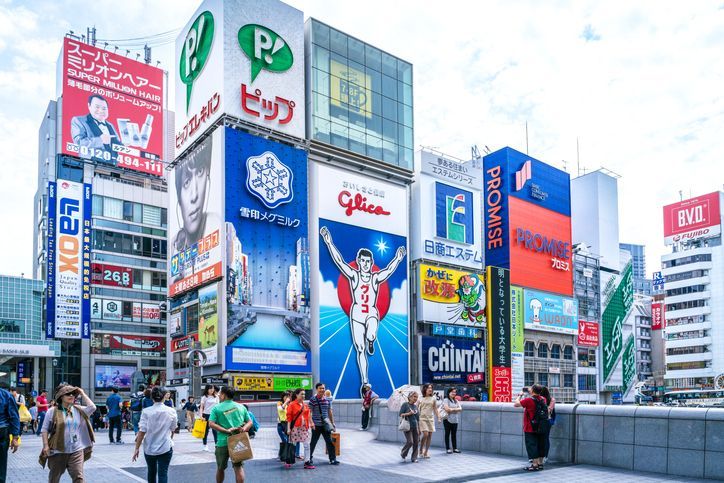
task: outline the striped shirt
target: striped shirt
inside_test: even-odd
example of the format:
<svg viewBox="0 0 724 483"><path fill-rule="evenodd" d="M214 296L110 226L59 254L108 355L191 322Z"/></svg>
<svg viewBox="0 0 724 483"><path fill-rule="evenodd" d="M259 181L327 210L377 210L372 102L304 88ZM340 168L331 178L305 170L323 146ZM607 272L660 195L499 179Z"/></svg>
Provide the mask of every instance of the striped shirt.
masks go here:
<svg viewBox="0 0 724 483"><path fill-rule="evenodd" d="M324 419L329 417L329 413L331 409L331 401L322 395L321 399L316 395L309 399L309 406L311 410L312 415L312 419L316 425L320 426L324 424Z"/></svg>

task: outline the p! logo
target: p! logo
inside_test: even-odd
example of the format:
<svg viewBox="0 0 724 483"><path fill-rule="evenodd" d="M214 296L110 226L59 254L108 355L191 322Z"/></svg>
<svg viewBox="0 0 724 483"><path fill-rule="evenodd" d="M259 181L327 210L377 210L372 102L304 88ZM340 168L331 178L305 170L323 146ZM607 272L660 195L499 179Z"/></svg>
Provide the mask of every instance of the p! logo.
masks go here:
<svg viewBox="0 0 724 483"><path fill-rule="evenodd" d="M293 55L291 49L285 40L275 32L263 26L254 24L247 24L240 28L238 35L238 40L242 50L250 60L251 64L251 82L253 82L263 68L273 72L283 72L289 69L293 64Z"/></svg>
<svg viewBox="0 0 724 483"><path fill-rule="evenodd" d="M187 105L186 109L188 113L193 84L195 80L201 73L207 61L212 46L214 35L214 18L210 11L204 11L197 18L190 27L185 39L180 57L179 74L182 82L187 85L187 90L186 97Z"/></svg>

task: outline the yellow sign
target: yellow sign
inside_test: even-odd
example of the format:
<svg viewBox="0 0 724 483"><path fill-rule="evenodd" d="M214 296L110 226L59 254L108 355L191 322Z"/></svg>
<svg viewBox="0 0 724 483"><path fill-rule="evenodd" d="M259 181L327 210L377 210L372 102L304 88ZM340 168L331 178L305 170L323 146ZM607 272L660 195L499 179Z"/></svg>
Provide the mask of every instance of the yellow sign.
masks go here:
<svg viewBox="0 0 724 483"><path fill-rule="evenodd" d="M330 86L331 103L336 106L348 108L350 111L366 117L371 118L372 114L371 77L363 72L340 63L331 59L330 66L330 71L331 75Z"/></svg>
<svg viewBox="0 0 724 483"><path fill-rule="evenodd" d="M233 378L235 391L273 391L273 378L264 376L234 376Z"/></svg>
<svg viewBox="0 0 724 483"><path fill-rule="evenodd" d="M433 265L420 264L420 285L419 292L424 300L440 303L456 303L460 301L458 290L461 278L470 275L471 271L463 271L451 269Z"/></svg>

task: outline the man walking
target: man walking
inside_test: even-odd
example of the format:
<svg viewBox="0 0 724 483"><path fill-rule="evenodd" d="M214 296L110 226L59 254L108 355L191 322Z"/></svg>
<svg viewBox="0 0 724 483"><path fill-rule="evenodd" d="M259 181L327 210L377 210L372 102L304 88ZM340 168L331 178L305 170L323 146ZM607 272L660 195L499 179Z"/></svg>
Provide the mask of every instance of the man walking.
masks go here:
<svg viewBox="0 0 724 483"><path fill-rule="evenodd" d="M213 406L209 418L209 426L218 432L215 451L217 467L216 476L216 483L222 483L224 479L224 473L228 465L229 453L227 442L229 435L241 432L248 432L252 425L252 421L246 408L242 405L235 403L233 399L235 393L234 389L228 386L223 386L219 393L219 403ZM246 480L243 466L243 461L236 463L232 463L237 483L242 483Z"/></svg>
<svg viewBox="0 0 724 483"><path fill-rule="evenodd" d="M38 421L36 435L40 436L44 420L49 407L47 399L47 390L41 390L39 395L36 399L36 404L38 408Z"/></svg>
<svg viewBox="0 0 724 483"><path fill-rule="evenodd" d="M20 443L20 422L17 404L11 393L0 387L0 483L6 483L6 478L8 455L8 451L11 447L14 454L17 450Z"/></svg>
<svg viewBox="0 0 724 483"><path fill-rule="evenodd" d="M190 396L188 401L184 405L182 408L185 413L187 428L189 432L193 431L193 427L195 422L195 415L198 411L198 407L195 401L193 396Z"/></svg>
<svg viewBox="0 0 724 483"><path fill-rule="evenodd" d="M367 384L363 386L362 418L361 423L361 430L367 430L370 421L373 402L379 397L372 389L371 384Z"/></svg>
<svg viewBox="0 0 724 483"><path fill-rule="evenodd" d="M131 399L130 407L131 411L131 420L134 432L134 434L137 434L139 429L139 423L141 415L143 408L143 402L145 387L143 384L139 384L137 393L132 394Z"/></svg>
<svg viewBox="0 0 724 483"><path fill-rule="evenodd" d="M111 444L123 444L121 437L122 430L121 411L122 398L118 393L118 387L112 387L112 394L106 399L106 405L108 410L109 430L109 438ZM114 442L113 436L114 426L116 429L116 441Z"/></svg>
<svg viewBox="0 0 724 483"><path fill-rule="evenodd" d="M324 438L331 465L338 465L339 463L336 458L335 448L331 437L331 433L335 428L332 408L331 403L325 396L326 386L320 382L315 385L316 393L309 401L309 406L311 411L313 424L312 427L312 434L308 464L313 466L313 455L315 448L320 436Z"/></svg>

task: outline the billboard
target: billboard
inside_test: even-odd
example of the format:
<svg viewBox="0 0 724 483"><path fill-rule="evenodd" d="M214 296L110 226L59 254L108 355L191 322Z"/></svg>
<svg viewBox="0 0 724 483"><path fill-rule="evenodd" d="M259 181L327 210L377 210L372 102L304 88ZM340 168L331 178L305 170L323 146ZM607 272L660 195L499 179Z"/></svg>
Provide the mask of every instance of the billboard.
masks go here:
<svg viewBox="0 0 724 483"><path fill-rule="evenodd" d="M484 327L486 323L485 314L486 301L485 280L483 274L447 268L440 266L421 263L418 267L418 275L419 279L417 321L476 327Z"/></svg>
<svg viewBox="0 0 724 483"><path fill-rule="evenodd" d="M304 29L302 12L276 0L250 0L227 2L216 0L205 0L177 37L175 51L178 67L175 79L176 105L175 145L179 154L189 146L225 113L240 119L300 138L305 135L304 48Z"/></svg>
<svg viewBox="0 0 724 483"><path fill-rule="evenodd" d="M516 394L520 392L525 385L524 362L524 346L525 342L524 331L524 298L523 289L519 287L511 287L510 293L511 295L510 303L511 311L511 372L512 394Z"/></svg>
<svg viewBox="0 0 724 483"><path fill-rule="evenodd" d="M168 284L169 297L174 297L222 276L223 227L222 222L223 188L223 130L219 128L191 151L179 159L169 176L170 203L168 212L170 250Z"/></svg>
<svg viewBox="0 0 724 483"><path fill-rule="evenodd" d="M109 390L114 387L123 390L130 390L133 378L133 374L136 370L136 366L121 364L95 364L95 389Z"/></svg>
<svg viewBox="0 0 724 483"><path fill-rule="evenodd" d="M225 149L226 155L226 185L225 214L227 237L227 333L225 365L227 370L275 372L311 372L309 286L309 269L307 189L307 155L305 151L236 130L226 129Z"/></svg>
<svg viewBox="0 0 724 483"><path fill-rule="evenodd" d="M664 328L665 324L665 320L664 315L665 307L664 303L660 302L656 302L651 304L651 313L652 321L651 330L660 330Z"/></svg>
<svg viewBox="0 0 724 483"><path fill-rule="evenodd" d="M589 322L580 320L579 322L578 343L577 341L578 346L597 347L599 344L599 324L595 322Z"/></svg>
<svg viewBox="0 0 724 483"><path fill-rule="evenodd" d="M48 193L48 224L47 255L48 259L46 293L46 338L89 338L91 313L90 300L91 269L90 258L92 198L91 185L59 179L57 182L49 182Z"/></svg>
<svg viewBox="0 0 724 483"><path fill-rule="evenodd" d="M664 222L664 239L666 245L701 238L710 238L721 234L720 192L715 192L700 196L676 203L664 206L663 210Z"/></svg>
<svg viewBox="0 0 724 483"><path fill-rule="evenodd" d="M461 162L450 159L444 156L426 151L419 151L419 163L422 173L431 175L432 177L470 189L479 191L483 183L482 165L480 161L475 161Z"/></svg>
<svg viewBox="0 0 724 483"><path fill-rule="evenodd" d="M622 391L624 395L627 393L636 376L636 358L635 341L633 335L629 335L623 351L622 362L622 383L623 389Z"/></svg>
<svg viewBox="0 0 724 483"><path fill-rule="evenodd" d="M603 310L601 329L602 334L603 376L603 383L607 381L620 357L623 347L623 323L627 317L633 305L633 288L632 265L630 260L618 278L618 284L607 297L608 301Z"/></svg>
<svg viewBox="0 0 724 483"><path fill-rule="evenodd" d="M486 364L484 340L451 339L444 337L436 337L420 336L421 358L421 381L442 384L449 383L476 384L485 385L485 368Z"/></svg>
<svg viewBox="0 0 724 483"><path fill-rule="evenodd" d="M194 342L198 340L198 334L193 334L193 335L176 338L171 339L170 352L179 352L191 349Z"/></svg>
<svg viewBox="0 0 724 483"><path fill-rule="evenodd" d="M316 280L319 328L319 374L337 398L359 398L362 384L370 382L381 397L387 397L395 388L409 381L407 254L408 191L405 187L316 163L312 167L314 185L313 202L317 212L312 217L316 222L318 234L311 252L318 254Z"/></svg>
<svg viewBox="0 0 724 483"><path fill-rule="evenodd" d="M165 357L166 345L165 337L122 334L104 334L94 333L91 339L90 346L92 354L118 355L125 356Z"/></svg>
<svg viewBox="0 0 724 483"><path fill-rule="evenodd" d="M219 283L214 283L203 287L198 290L198 297L199 303L198 314L199 318L198 325L198 339L201 343L201 348L206 355L208 364L214 364L218 363L219 343L219 301L218 299Z"/></svg>
<svg viewBox="0 0 724 483"><path fill-rule="evenodd" d="M62 134L61 153L98 163L107 164L158 176L163 176L164 134L164 72L160 69L66 36L63 47L62 70Z"/></svg>
<svg viewBox="0 0 724 483"><path fill-rule="evenodd" d="M95 284L106 285L118 287L133 287L133 269L129 267L122 267L108 264L96 263L91 263L91 281Z"/></svg>
<svg viewBox="0 0 724 483"><path fill-rule="evenodd" d="M525 328L529 329L577 335L579 331L578 324L578 301L574 299L528 289L524 289L524 298Z"/></svg>
<svg viewBox="0 0 724 483"><path fill-rule="evenodd" d="M511 331L511 299L510 272L506 269L488 266L486 269L487 289L488 348L490 377L489 384L489 400L495 402L510 402L512 397Z"/></svg>

